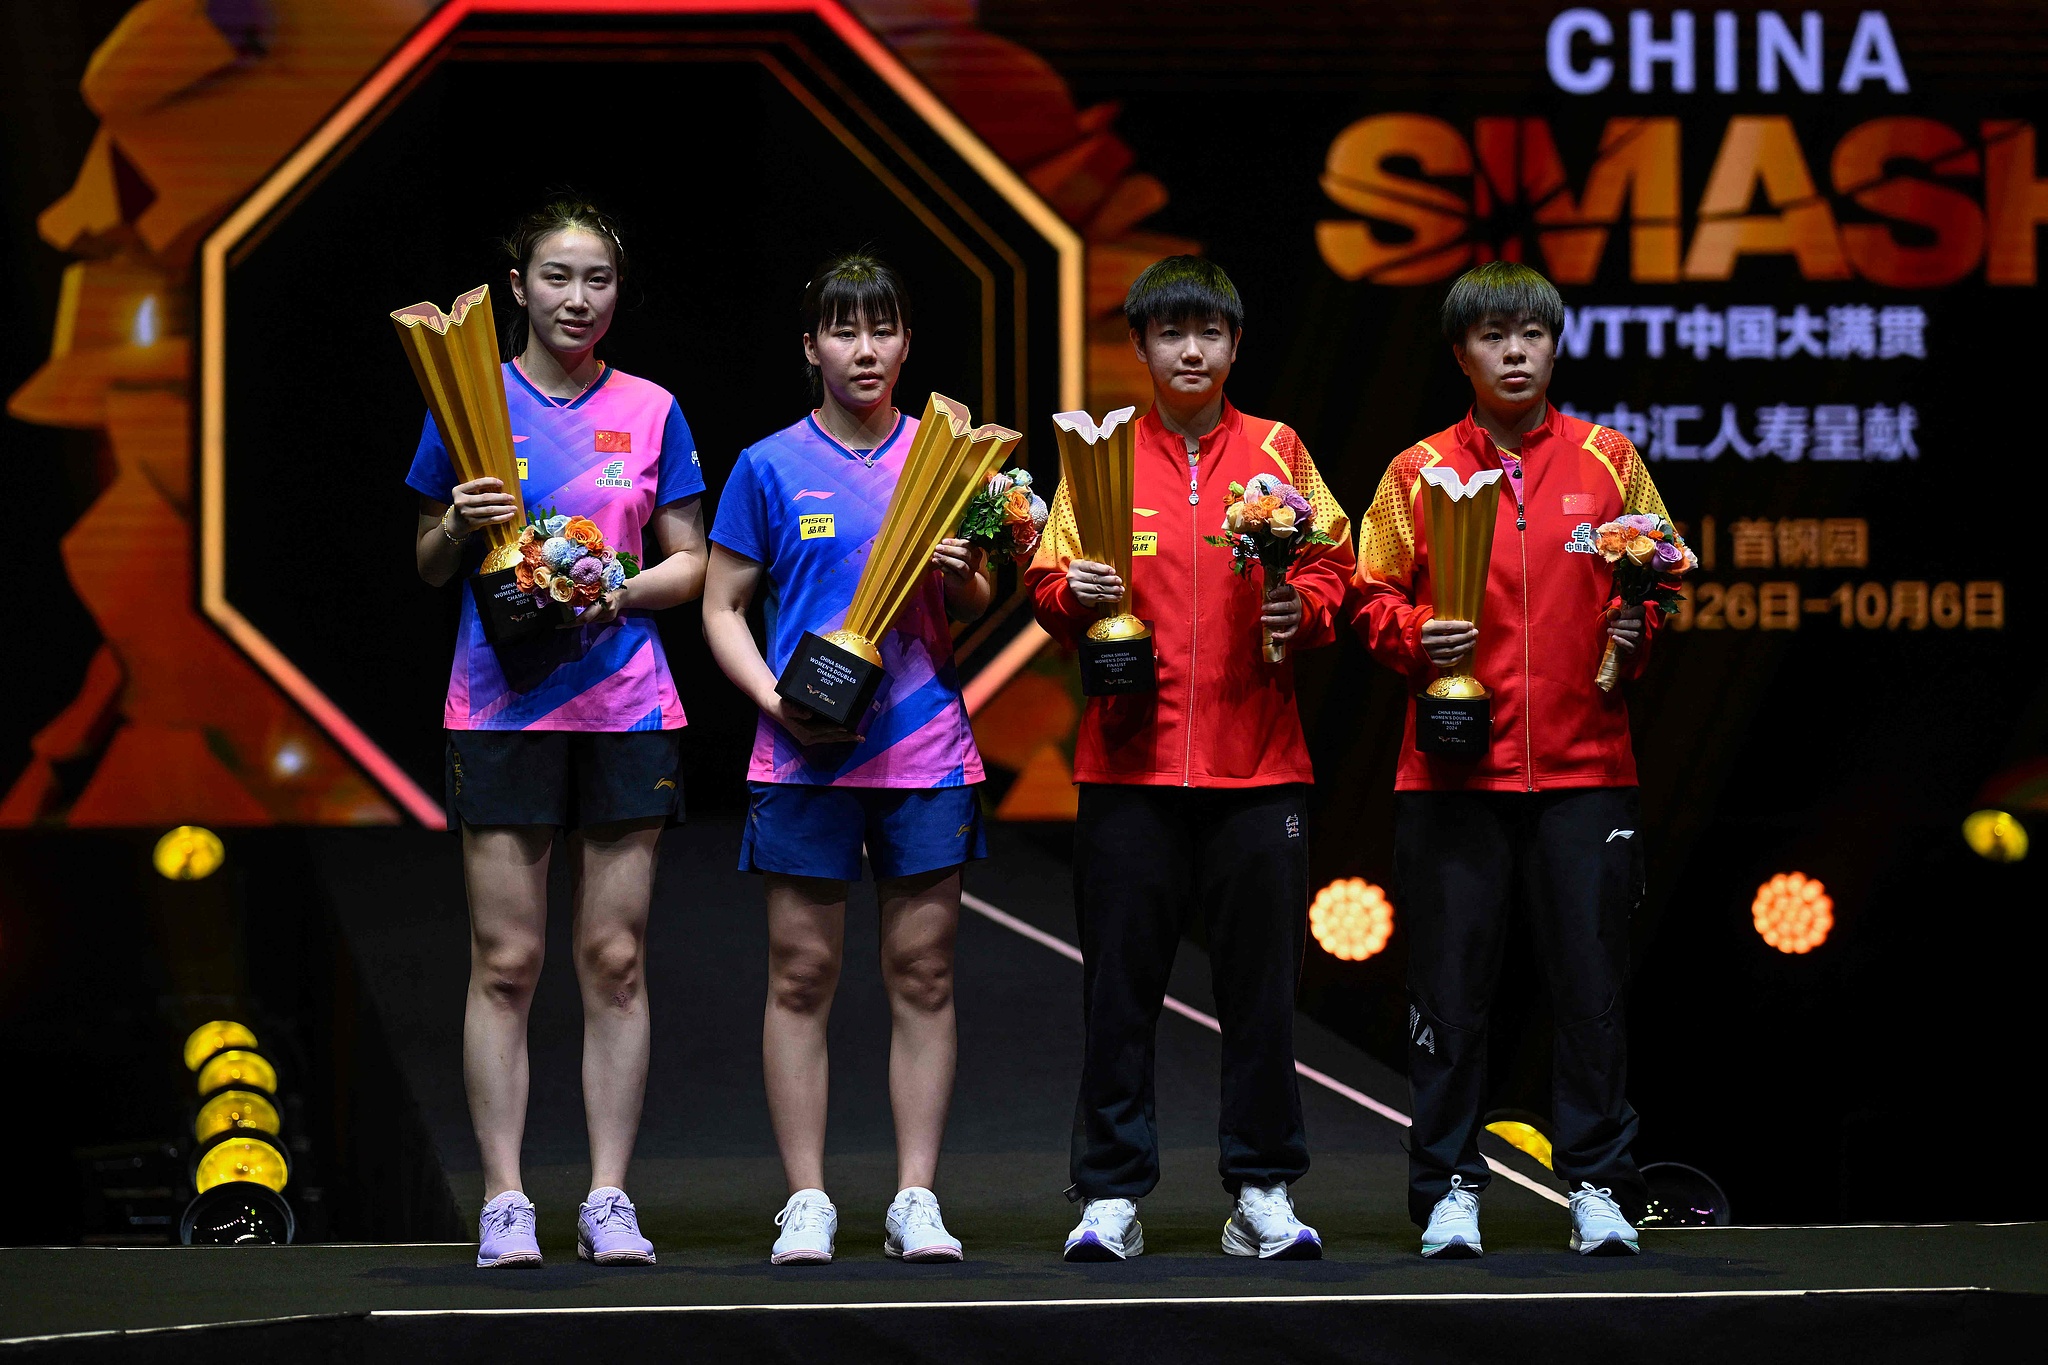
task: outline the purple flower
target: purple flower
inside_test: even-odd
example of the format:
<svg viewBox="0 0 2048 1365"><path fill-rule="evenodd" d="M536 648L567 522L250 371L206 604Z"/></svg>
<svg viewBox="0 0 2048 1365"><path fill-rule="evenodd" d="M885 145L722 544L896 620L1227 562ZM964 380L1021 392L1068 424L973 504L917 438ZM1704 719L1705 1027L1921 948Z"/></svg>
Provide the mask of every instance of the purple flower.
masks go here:
<svg viewBox="0 0 2048 1365"><path fill-rule="evenodd" d="M1292 509L1300 520L1307 521L1312 518L1312 509L1310 503L1297 489L1290 485L1284 485L1277 491L1282 503Z"/></svg>
<svg viewBox="0 0 2048 1365"><path fill-rule="evenodd" d="M587 555L574 563L569 570L570 577L581 586L600 581L604 572L603 562L595 555Z"/></svg>
<svg viewBox="0 0 2048 1365"><path fill-rule="evenodd" d="M1658 543L1653 556L1654 566L1660 570L1669 570L1682 561L1684 552L1676 542L1667 540Z"/></svg>
<svg viewBox="0 0 2048 1365"><path fill-rule="evenodd" d="M532 599L535 606L541 609L548 609L554 605L551 595L547 591L543 590L532 594Z"/></svg>
<svg viewBox="0 0 2048 1365"><path fill-rule="evenodd" d="M1618 519L1621 524L1629 527L1639 533L1646 534L1659 529L1660 518L1652 514L1627 514Z"/></svg>

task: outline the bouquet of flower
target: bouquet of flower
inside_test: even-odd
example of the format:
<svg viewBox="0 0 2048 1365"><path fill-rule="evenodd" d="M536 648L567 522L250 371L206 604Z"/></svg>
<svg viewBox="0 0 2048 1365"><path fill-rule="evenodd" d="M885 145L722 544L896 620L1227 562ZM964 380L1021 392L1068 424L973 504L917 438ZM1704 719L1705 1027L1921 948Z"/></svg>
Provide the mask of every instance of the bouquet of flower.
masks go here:
<svg viewBox="0 0 2048 1365"><path fill-rule="evenodd" d="M1629 606L1644 605L1648 617L1659 618L1674 613L1679 597L1679 576L1697 566L1697 559L1669 521L1653 514L1630 514L1596 528L1596 543L1599 553L1613 568L1611 597L1602 610L1605 618ZM1619 674L1619 648L1610 636L1595 680L1602 691L1612 691Z"/></svg>
<svg viewBox="0 0 2048 1365"><path fill-rule="evenodd" d="M1014 468L1006 472L991 472L982 488L970 497L960 527L960 536L994 556L1008 556L1019 565L1027 562L1035 551L1049 515L1045 502L1032 491L1033 477L1023 469Z"/></svg>
<svg viewBox="0 0 2048 1365"><path fill-rule="evenodd" d="M1224 535L1204 537L1207 543L1232 550L1232 572L1246 578L1254 562L1263 566L1265 582L1269 589L1279 584L1303 547L1335 545L1330 537L1314 525L1314 509L1305 496L1275 475L1260 473L1243 486L1233 481L1229 486L1231 500L1226 509L1223 524ZM1281 662L1286 656L1285 644L1275 642L1267 631L1261 643L1268 662Z"/></svg>
<svg viewBox="0 0 2048 1365"><path fill-rule="evenodd" d="M596 524L583 516L566 516L549 507L531 515L518 536L519 563L514 566L516 582L521 591L531 594L536 606L560 605L573 611L594 604L602 594L616 588L640 571L634 555L610 549Z"/></svg>

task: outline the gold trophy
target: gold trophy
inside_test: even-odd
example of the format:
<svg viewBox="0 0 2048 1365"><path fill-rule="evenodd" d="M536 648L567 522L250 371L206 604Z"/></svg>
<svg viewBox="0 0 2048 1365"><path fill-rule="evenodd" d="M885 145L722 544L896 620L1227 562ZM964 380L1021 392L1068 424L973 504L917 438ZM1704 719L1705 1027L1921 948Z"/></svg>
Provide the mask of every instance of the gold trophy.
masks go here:
<svg viewBox="0 0 2048 1365"><path fill-rule="evenodd" d="M806 631L778 680L777 691L782 696L843 728L865 713L884 674L877 641L907 603L928 571L937 542L955 533L969 500L1022 438L1021 433L992 424L976 427L965 404L934 393L929 400L841 628L822 636Z"/></svg>
<svg viewBox="0 0 2048 1365"><path fill-rule="evenodd" d="M1123 597L1088 628L1078 650L1082 690L1088 697L1156 690L1156 664L1151 628L1131 613L1134 497L1133 406L1109 412L1098 425L1085 410L1059 413L1053 418L1081 558L1113 567L1124 585Z"/></svg>
<svg viewBox="0 0 2048 1365"><path fill-rule="evenodd" d="M536 605L532 594L519 590L514 570L520 559L519 537L526 518L511 433L488 285L460 295L445 313L431 302L421 302L390 314L450 458L458 484L485 477L497 477L516 503L515 519L486 527L481 533L488 548L481 567L470 583L486 639L497 645L559 622L560 609Z"/></svg>
<svg viewBox="0 0 2048 1365"><path fill-rule="evenodd" d="M1421 471L1426 536L1435 615L1440 619L1465 621L1480 627L1500 493L1501 470L1483 470L1464 482L1453 469L1435 465ZM1482 757L1491 745L1490 691L1471 673L1469 661L1456 669L1444 669L1416 700L1415 741L1418 751L1462 758Z"/></svg>

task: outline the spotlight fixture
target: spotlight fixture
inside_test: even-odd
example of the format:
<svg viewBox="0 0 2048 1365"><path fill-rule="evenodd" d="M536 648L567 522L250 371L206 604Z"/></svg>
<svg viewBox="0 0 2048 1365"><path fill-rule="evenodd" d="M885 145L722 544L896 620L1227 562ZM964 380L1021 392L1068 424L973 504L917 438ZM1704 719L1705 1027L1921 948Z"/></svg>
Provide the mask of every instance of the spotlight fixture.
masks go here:
<svg viewBox="0 0 2048 1365"><path fill-rule="evenodd" d="M1649 1189L1641 1226L1727 1226L1731 1220L1730 1205L1726 1195L1716 1182L1695 1167L1675 1162L1656 1162L1641 1167L1641 1175Z"/></svg>
<svg viewBox="0 0 2048 1365"><path fill-rule="evenodd" d="M1796 872L1776 874L1759 887L1751 908L1756 931L1771 946L1787 954L1805 954L1825 941L1833 925L1833 902L1820 881Z"/></svg>
<svg viewBox="0 0 2048 1365"><path fill-rule="evenodd" d="M224 844L214 832L200 826L184 825L171 829L159 839L153 851L153 863L158 873L170 880L201 880L217 871L224 860Z"/></svg>
<svg viewBox="0 0 2048 1365"><path fill-rule="evenodd" d="M1963 821L1962 830L1966 844L1979 856L1994 862L2013 863L2023 860L2029 851L2029 836L2023 824L2007 811L1995 809L1982 809L1972 813Z"/></svg>
<svg viewBox="0 0 2048 1365"><path fill-rule="evenodd" d="M278 1083L276 1069L257 1049L260 1043L252 1030L236 1021L216 1020L202 1025L188 1036L184 1049L184 1064L195 1073L201 1102L195 1120L191 1178L195 1194L180 1222L180 1239L185 1245L289 1244L296 1232L296 1219L282 1192L291 1176L275 1097Z"/></svg>
<svg viewBox="0 0 2048 1365"><path fill-rule="evenodd" d="M1393 909L1382 888L1358 877L1336 879L1318 892L1309 910L1310 930L1319 945L1333 956L1346 961L1362 961L1380 952L1388 941L1393 925Z"/></svg>

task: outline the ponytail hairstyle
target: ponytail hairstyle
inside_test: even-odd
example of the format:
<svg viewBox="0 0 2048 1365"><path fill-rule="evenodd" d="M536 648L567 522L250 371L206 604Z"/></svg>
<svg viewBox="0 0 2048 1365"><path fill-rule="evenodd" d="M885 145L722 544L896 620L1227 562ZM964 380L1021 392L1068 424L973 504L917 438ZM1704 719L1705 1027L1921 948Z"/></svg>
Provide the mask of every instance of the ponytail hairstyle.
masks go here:
<svg viewBox="0 0 2048 1365"><path fill-rule="evenodd" d="M563 231L582 231L607 242L617 280L622 284L627 274L627 257L618 225L607 213L578 196L564 195L523 216L500 245L524 281L536 254L547 239ZM527 313L523 305L507 310L502 330L505 360L515 358L525 351L528 339Z"/></svg>
<svg viewBox="0 0 2048 1365"><path fill-rule="evenodd" d="M911 307L907 288L895 270L865 248L836 257L820 265L805 288L801 306L803 334L815 340L821 332L845 322L889 323L907 333L911 325ZM807 376L813 403L822 401L823 388L820 369L806 361Z"/></svg>

